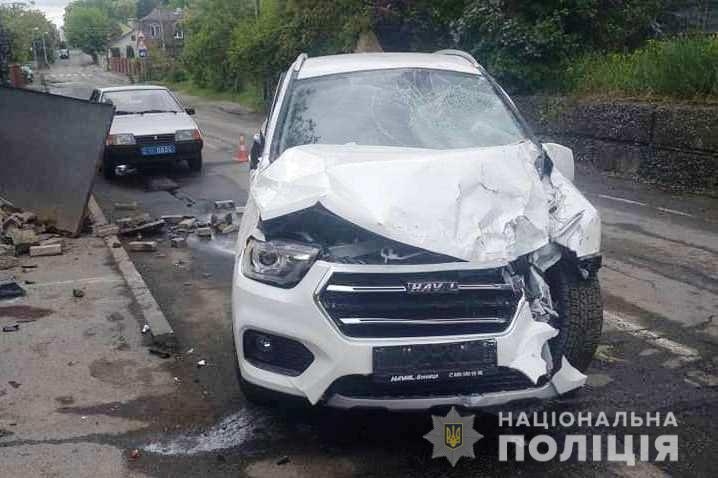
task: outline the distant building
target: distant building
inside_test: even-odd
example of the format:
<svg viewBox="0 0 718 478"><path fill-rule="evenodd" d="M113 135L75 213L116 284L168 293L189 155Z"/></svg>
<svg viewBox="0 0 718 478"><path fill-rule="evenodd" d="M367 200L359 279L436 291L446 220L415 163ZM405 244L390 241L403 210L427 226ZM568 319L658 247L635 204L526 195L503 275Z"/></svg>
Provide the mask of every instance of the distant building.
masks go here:
<svg viewBox="0 0 718 478"><path fill-rule="evenodd" d="M166 54L172 57L177 57L181 52L184 42L184 32L182 23L183 17L183 9L169 9L160 7L156 7L146 16L140 19L138 23L138 30L142 32L146 43L148 47L155 47L164 50Z"/></svg>

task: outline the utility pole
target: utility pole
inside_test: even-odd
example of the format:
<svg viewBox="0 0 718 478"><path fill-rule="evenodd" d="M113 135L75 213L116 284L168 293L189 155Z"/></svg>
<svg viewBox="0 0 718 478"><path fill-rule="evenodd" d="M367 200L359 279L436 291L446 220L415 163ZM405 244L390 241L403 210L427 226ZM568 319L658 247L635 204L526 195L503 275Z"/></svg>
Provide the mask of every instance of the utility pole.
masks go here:
<svg viewBox="0 0 718 478"><path fill-rule="evenodd" d="M43 51L45 66L47 68L49 68L49 64L47 55L47 51L46 47L45 36L49 33L47 32L43 32L42 37L42 41Z"/></svg>

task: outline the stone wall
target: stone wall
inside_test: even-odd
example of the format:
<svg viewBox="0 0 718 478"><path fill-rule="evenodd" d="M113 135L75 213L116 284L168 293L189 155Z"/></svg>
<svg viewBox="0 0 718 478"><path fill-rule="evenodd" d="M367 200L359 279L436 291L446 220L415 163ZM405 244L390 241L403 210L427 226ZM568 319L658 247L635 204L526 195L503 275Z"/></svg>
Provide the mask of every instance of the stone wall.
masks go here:
<svg viewBox="0 0 718 478"><path fill-rule="evenodd" d="M590 162L601 170L634 177L676 190L714 194L718 194L718 106L707 106L588 100L580 100L555 96L527 96L515 98L516 104L542 140L553 141L572 148L577 161Z"/></svg>

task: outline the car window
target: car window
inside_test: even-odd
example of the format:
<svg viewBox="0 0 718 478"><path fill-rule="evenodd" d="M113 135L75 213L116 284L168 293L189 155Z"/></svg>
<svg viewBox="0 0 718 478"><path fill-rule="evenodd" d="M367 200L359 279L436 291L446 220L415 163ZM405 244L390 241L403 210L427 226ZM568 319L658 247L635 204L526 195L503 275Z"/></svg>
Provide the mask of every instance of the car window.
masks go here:
<svg viewBox="0 0 718 478"><path fill-rule="evenodd" d="M156 112L180 112L184 110L167 90L155 89L150 90L129 90L105 92L102 99L103 102L113 104L115 107L116 114L126 114Z"/></svg>
<svg viewBox="0 0 718 478"><path fill-rule="evenodd" d="M434 149L451 149L505 145L524 140L525 136L515 117L497 95L486 78L480 75L448 71L421 69L394 69L359 72L298 80L293 87L286 115L279 131L279 154L290 147L311 143L328 144L351 144L410 147Z"/></svg>

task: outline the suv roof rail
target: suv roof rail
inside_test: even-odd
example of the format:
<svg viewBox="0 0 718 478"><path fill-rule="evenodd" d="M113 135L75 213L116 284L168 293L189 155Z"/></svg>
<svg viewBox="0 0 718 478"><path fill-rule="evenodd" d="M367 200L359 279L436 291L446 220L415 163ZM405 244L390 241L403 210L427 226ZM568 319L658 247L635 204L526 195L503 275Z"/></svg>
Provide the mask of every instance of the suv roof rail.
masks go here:
<svg viewBox="0 0 718 478"><path fill-rule="evenodd" d="M468 61L469 63L478 68L480 66L476 59L472 55L467 52L461 50L453 49L441 49L433 53L436 54L441 54L446 55L457 56L462 58Z"/></svg>
<svg viewBox="0 0 718 478"><path fill-rule="evenodd" d="M301 71L300 70L303 65L303 64L308 57L307 53L300 53L295 61L294 68L293 68L295 72Z"/></svg>

